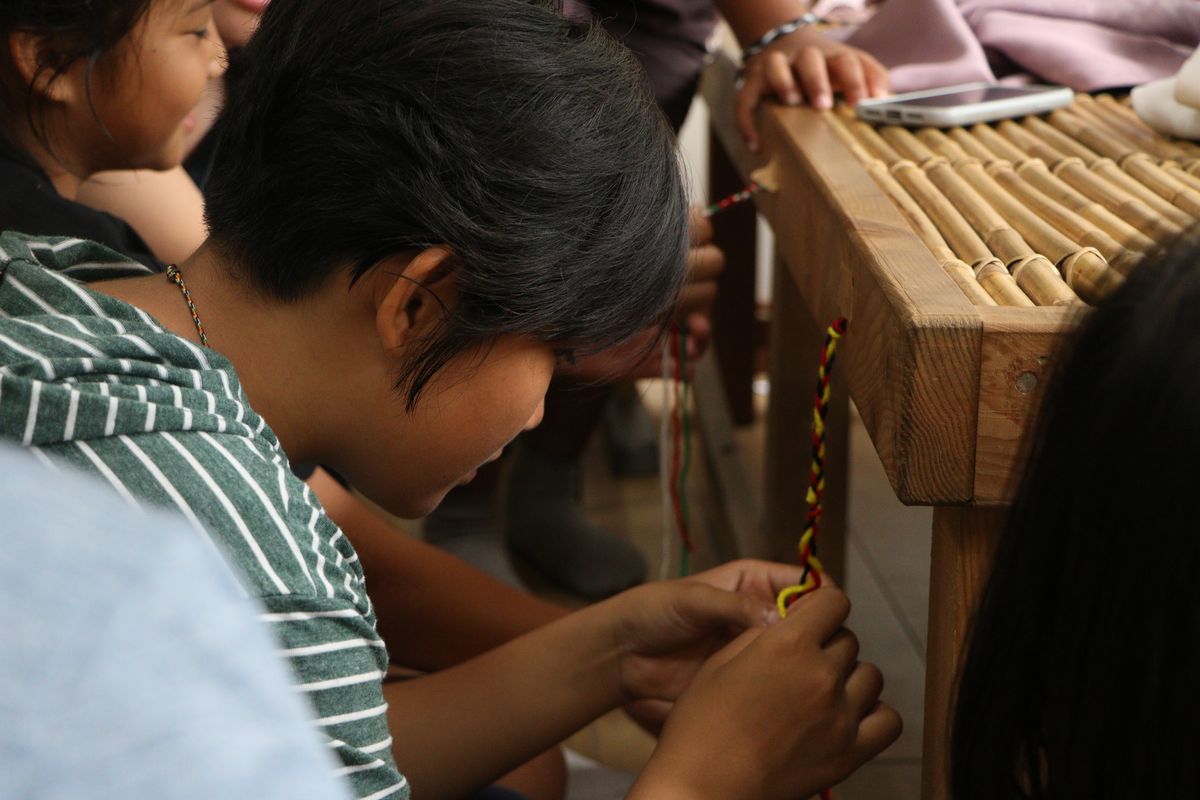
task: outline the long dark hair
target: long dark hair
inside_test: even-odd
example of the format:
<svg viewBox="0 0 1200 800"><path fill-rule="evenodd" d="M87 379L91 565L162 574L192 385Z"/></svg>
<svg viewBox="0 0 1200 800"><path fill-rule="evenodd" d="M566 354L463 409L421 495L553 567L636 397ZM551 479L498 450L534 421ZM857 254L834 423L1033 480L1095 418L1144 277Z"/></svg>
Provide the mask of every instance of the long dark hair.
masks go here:
<svg viewBox="0 0 1200 800"><path fill-rule="evenodd" d="M86 60L89 92L93 72L103 57L114 49L137 25L148 12L154 0L4 0L0 4L0 64L0 148L10 156L28 157L16 144L14 133L18 126L25 125L49 152L54 151L41 126L43 104L33 87L40 80L53 82L78 61ZM13 33L28 33L40 41L33 81L25 81L13 62L8 43Z"/></svg>
<svg viewBox="0 0 1200 800"><path fill-rule="evenodd" d="M1008 519L974 623L959 684L952 738L952 789L955 800L1184 798L1200 796L1200 511L1193 505L1200 489L1200 241L1194 233L1140 266L1114 295L1090 313L1049 387L1025 475Z"/></svg>

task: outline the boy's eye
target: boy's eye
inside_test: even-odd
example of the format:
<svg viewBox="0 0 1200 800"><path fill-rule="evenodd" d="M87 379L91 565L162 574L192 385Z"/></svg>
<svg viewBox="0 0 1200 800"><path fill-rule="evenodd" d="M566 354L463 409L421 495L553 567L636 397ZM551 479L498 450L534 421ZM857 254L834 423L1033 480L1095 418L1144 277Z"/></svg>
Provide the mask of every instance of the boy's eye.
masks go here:
<svg viewBox="0 0 1200 800"><path fill-rule="evenodd" d="M209 32L207 27L199 30L189 31L190 35L194 36L201 40L209 38Z"/></svg>

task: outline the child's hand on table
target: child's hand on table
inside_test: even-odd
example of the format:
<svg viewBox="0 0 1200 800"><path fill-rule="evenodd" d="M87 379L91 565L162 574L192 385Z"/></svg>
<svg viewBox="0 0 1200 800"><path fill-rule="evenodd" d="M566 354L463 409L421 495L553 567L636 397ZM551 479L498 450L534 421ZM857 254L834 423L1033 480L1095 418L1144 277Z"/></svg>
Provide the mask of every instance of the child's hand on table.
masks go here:
<svg viewBox="0 0 1200 800"><path fill-rule="evenodd" d="M859 100L889 94L889 80L886 68L866 52L834 40L815 29L806 27L780 38L749 59L744 66L743 77L735 102L735 114L738 125L751 151L757 151L760 144L755 112L763 97L773 95L785 103L795 105L805 100L817 110L832 108L834 92L840 92L848 104L855 105Z"/></svg>

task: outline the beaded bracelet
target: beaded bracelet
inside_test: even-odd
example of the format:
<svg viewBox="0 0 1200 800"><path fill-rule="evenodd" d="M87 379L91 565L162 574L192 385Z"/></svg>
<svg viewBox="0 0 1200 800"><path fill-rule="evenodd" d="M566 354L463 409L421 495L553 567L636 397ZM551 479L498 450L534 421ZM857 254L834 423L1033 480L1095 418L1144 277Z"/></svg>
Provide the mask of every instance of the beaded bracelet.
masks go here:
<svg viewBox="0 0 1200 800"><path fill-rule="evenodd" d="M761 52L778 39L790 34L802 28L819 22L820 18L812 12L808 12L800 17L772 28L757 40L745 48L742 53L742 59L743 65L751 58Z"/></svg>

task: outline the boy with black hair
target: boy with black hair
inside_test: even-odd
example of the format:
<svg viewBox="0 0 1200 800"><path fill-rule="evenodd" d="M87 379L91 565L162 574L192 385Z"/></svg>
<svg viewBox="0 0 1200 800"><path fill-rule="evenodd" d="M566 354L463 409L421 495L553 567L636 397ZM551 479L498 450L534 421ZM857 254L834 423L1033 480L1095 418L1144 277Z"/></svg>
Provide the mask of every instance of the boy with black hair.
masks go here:
<svg viewBox="0 0 1200 800"><path fill-rule="evenodd" d="M227 76L228 100L212 176L209 243L166 276L133 277L83 288L58 272L82 261L114 263L117 256L87 242L0 235L0 432L51 461L65 461L106 479L129 503L170 505L224 548L258 598L321 725L361 798L406 797L410 780L427 797L457 797L484 785L612 707L644 697L678 702L636 793L648 797L794 797L835 782L898 735L899 718L879 702L880 673L858 661L855 637L840 627L849 608L835 588L813 593L786 620L768 628L774 591L796 580L796 567L739 561L684 582L645 586L567 617L460 666L400 684L381 685L387 661L354 549L288 468L285 456L333 465L374 500L401 516L420 516L541 416L542 399L559 354L605 348L664 318L683 282L687 208L670 135L621 49L600 31L572 26L544 5L514 0L358 0L294 0L272 4L257 35Z"/></svg>

